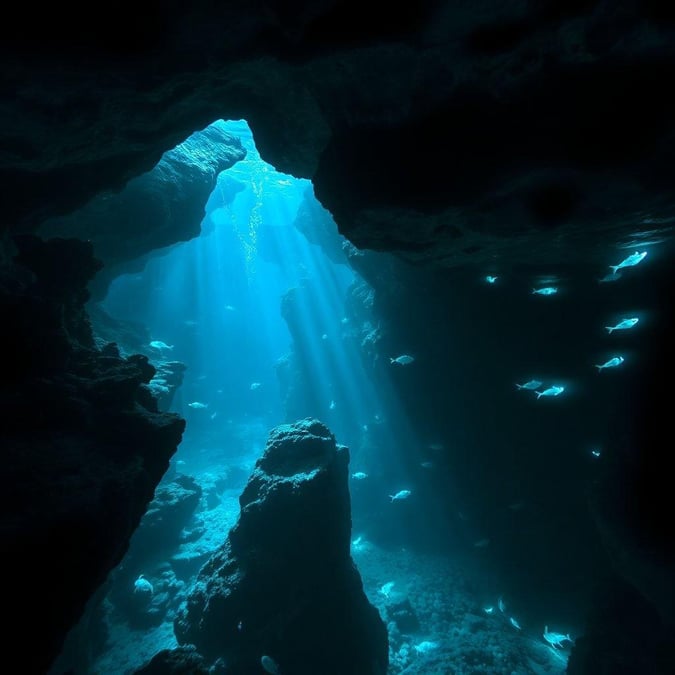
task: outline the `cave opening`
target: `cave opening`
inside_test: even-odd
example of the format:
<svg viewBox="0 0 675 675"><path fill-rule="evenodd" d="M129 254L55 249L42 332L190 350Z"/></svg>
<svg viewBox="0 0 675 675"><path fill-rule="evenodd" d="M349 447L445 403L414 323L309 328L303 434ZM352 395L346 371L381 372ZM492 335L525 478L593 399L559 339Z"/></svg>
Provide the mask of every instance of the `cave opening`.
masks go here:
<svg viewBox="0 0 675 675"><path fill-rule="evenodd" d="M101 672L136 673L162 653L190 661L192 638L211 664L207 672L248 673L253 661L271 674L277 666L273 656L293 662L281 641L258 642L246 633L259 619L237 609L225 638L196 630L201 620L188 616L218 559L227 571L241 516L273 453L275 434L332 435L332 443L348 448L347 505L341 516L349 526L348 554L357 566L365 595L386 622L388 673L424 666L437 658L497 673L499 659L517 671L536 659L548 673L562 673L597 588L606 584L620 606L637 606L647 621L659 622L628 585L617 586L595 528L611 530L598 506L598 524L587 518L588 488L631 430L628 416L617 425L615 410L633 410L629 389L644 341L659 330L660 309L636 270L646 255L658 278L667 263L662 239L647 230L634 232L591 268L544 264L510 268L495 259L481 268L455 271L417 267L388 253L358 249L340 234L332 216L317 199L311 181L278 172L260 156L247 122L218 120L166 154L152 171L130 181L119 194L104 194L72 216L52 219L41 227L43 237L93 237L94 252L104 264L92 283L87 309L97 348L128 360L143 354L155 371L143 386L160 411L186 420L183 436L122 559L89 603L49 674ZM294 604L282 596L280 612L293 616ZM245 660L228 671L221 654ZM613 385L625 362L624 387ZM334 522L324 530L338 539L339 526ZM349 622L335 620L334 636ZM599 331L579 328L598 323Z"/></svg>

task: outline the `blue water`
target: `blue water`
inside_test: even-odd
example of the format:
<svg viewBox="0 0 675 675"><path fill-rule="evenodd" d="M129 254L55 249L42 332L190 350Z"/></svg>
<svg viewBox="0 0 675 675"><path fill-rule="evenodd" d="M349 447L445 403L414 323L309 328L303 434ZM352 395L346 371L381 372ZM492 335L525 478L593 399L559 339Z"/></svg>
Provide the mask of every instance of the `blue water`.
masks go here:
<svg viewBox="0 0 675 675"><path fill-rule="evenodd" d="M464 297L450 292L437 306L407 307L409 321L399 317L398 334L410 342L376 347L382 360L364 359L366 334L377 330L359 311L351 293L369 289L339 252L344 241L331 218L317 202L310 182L280 173L262 160L245 121L221 122L246 147L247 158L221 174L208 201L198 237L153 254L140 271L115 278L102 305L111 316L147 326L149 341L160 341L171 347L160 354L145 346L151 360L177 360L188 367L169 408L187 419L185 434L165 480L168 484L179 472L195 477L209 496L191 527L204 533L196 542L185 541L173 554L188 557L218 547L238 515L238 497L274 425L310 416L319 418L350 451L350 483L353 517L352 551L369 598L384 613L389 591L415 603L423 629L413 637L390 633L392 675L425 658L427 643L444 646L447 668L458 668L467 653L475 654L477 672L541 672L521 666L534 658L549 675L564 672L567 651L551 650L541 638L545 620L552 630L579 633L582 609L566 588L577 585L581 597L592 580L565 579L568 550L584 550L584 536L592 527L546 520L547 502L578 487L606 453L604 433L612 422L619 389L592 367L621 352L629 367L636 358L632 344L657 313L647 309L640 289L629 303L606 272L636 248L649 248L649 260L658 256L657 248L640 236L612 252L598 266L598 278L570 280L548 272L518 279L498 270L479 270ZM112 620L110 644L100 663L125 662L128 669L139 666L158 649L175 646L170 614L150 632ZM296 224L309 203L329 225L328 241L333 254L307 238ZM139 572L166 584L165 555L136 570L132 555L119 597ZM629 316L640 317L638 326L608 338L605 327ZM594 300L578 309L571 298L583 281ZM529 482L530 503L522 500L514 476ZM414 364L391 364L388 359L410 353ZM554 384L563 387L556 396L534 396ZM518 390L514 384L540 378L540 386ZM532 294L532 288L556 287L550 296ZM504 575L489 557L499 549ZM391 496L410 489L409 499L392 501ZM461 464L466 485L453 482ZM528 578L539 591L528 597ZM508 612L497 609L504 597ZM621 270L629 280L635 269ZM415 413L415 434L408 415Z"/></svg>

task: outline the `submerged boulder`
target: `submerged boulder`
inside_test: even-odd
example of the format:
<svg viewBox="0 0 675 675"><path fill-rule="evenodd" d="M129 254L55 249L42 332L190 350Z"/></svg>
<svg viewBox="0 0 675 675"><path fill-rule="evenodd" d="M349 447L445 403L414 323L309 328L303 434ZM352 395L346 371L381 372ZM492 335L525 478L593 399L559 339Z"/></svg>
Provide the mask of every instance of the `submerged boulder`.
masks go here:
<svg viewBox="0 0 675 675"><path fill-rule="evenodd" d="M337 444L331 432L319 421L309 418L273 429L264 450L240 498L241 515L222 546L203 567L183 609L175 620L175 632L180 644L192 644L210 661L221 657L227 665L227 674L238 675L259 671L262 656L270 656L282 672L307 675L385 675L388 664L388 641L386 628L375 607L366 598L359 573L350 555L351 509L348 485L349 449Z"/></svg>

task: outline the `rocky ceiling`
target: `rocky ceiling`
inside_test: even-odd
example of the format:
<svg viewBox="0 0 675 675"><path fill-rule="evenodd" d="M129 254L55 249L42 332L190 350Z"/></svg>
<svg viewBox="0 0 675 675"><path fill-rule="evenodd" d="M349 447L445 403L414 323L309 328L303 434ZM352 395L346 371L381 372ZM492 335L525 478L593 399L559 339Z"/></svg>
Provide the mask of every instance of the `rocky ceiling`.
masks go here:
<svg viewBox="0 0 675 675"><path fill-rule="evenodd" d="M0 188L3 226L33 232L46 220L69 213L102 192L120 191L130 179L150 170L168 150L217 119L247 119L263 157L281 171L313 180L318 198L333 214L341 232L360 248L396 251L408 259L447 266L496 260L556 262L597 258L599 251L638 230L668 230L675 215L674 173L675 159L675 11L671 3L654 1L528 0L421 0L364 11L363 3L351 0L195 2L146 2L143 15L128 1L89 15L60 4L15 6L15 19L2 22L0 48Z"/></svg>

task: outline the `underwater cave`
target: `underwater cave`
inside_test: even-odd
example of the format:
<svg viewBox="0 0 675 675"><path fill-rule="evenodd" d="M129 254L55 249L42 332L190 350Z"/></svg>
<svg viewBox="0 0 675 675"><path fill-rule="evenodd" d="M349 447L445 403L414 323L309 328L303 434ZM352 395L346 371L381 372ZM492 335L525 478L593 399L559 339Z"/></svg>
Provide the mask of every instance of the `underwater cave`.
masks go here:
<svg viewBox="0 0 675 675"><path fill-rule="evenodd" d="M22 7L2 42L0 304L6 357L1 381L2 541L7 594L5 671L41 675L669 675L675 671L675 538L670 517L675 270L675 106L669 95L675 72L675 23L660 3L458 3L434 0L365 17L362 6L339 2L154 6L152 21L124 2L105 27L62 6L37 15Z"/></svg>

